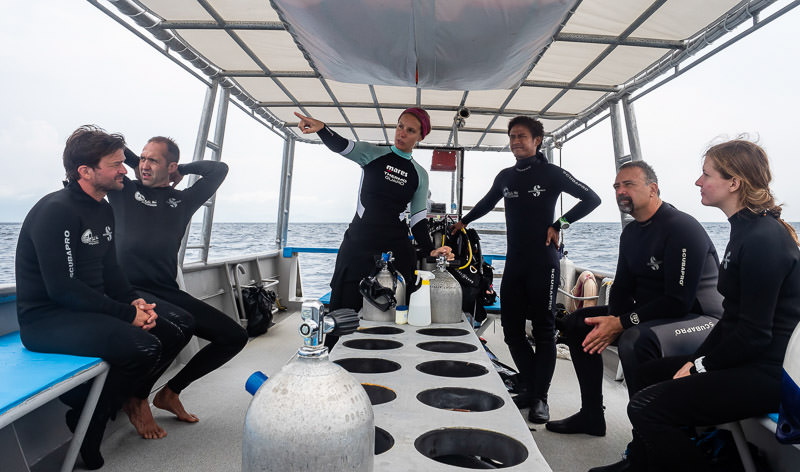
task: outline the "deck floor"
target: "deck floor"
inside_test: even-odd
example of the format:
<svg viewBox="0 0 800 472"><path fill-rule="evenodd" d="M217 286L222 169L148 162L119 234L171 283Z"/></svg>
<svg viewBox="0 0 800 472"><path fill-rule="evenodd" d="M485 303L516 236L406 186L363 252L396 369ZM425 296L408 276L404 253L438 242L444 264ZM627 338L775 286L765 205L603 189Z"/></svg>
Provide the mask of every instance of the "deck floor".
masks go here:
<svg viewBox="0 0 800 472"><path fill-rule="evenodd" d="M155 418L169 434L162 440L145 440L140 438L123 417L110 427L101 449L106 461L103 471L110 472L138 470L201 471L239 471L241 464L241 441L244 418L251 396L244 389L244 383L252 372L259 370L269 375L276 373L294 354L302 341L298 334L299 316L294 313L271 328L267 334L252 340L234 360L189 387L181 396L187 410L198 415L202 421L196 424L178 422L169 412L153 409ZM584 435L558 435L545 430L544 425L530 425L535 442L553 471L583 471L595 466L616 462L630 438L630 424L625 413L627 394L624 386L607 375L604 379L604 389L608 430L607 437L600 438ZM559 358L550 393L551 418L560 419L577 411L580 403L577 384L571 362ZM505 363L514 365L502 339L501 326L492 326L483 334L495 354ZM77 470L83 470L79 459Z"/></svg>

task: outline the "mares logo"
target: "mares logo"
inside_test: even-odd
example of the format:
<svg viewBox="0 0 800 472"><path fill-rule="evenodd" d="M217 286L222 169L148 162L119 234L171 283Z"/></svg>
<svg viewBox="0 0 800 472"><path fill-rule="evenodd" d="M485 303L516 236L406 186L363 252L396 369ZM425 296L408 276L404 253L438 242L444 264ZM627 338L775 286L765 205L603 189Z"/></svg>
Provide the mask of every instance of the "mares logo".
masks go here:
<svg viewBox="0 0 800 472"><path fill-rule="evenodd" d="M67 260L69 277L74 279L74 265L71 247L70 235L70 231L66 230L64 232L64 244L66 259Z"/></svg>
<svg viewBox="0 0 800 472"><path fill-rule="evenodd" d="M407 172L389 165L387 165L384 172L385 176L385 180L395 183L399 185L404 186L408 182L407 178L409 174Z"/></svg>
<svg viewBox="0 0 800 472"><path fill-rule="evenodd" d="M688 334L693 333L700 332L712 329L714 327L714 323L710 321L704 324L699 325L686 328L678 328L674 330L674 335L677 336L684 334Z"/></svg>
<svg viewBox="0 0 800 472"><path fill-rule="evenodd" d="M681 266L680 271L679 285L684 286L685 271L686 261L686 257L687 253L686 248L682 248Z"/></svg>
<svg viewBox="0 0 800 472"><path fill-rule="evenodd" d="M172 208L176 208L181 202L181 200L178 200L172 197L171 197L165 202Z"/></svg>

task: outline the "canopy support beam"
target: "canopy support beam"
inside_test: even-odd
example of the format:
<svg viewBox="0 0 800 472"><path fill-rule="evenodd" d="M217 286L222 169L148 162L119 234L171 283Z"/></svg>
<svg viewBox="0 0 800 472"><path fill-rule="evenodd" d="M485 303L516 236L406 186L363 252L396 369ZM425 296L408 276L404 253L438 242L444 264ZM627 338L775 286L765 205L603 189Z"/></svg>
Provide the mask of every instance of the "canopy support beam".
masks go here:
<svg viewBox="0 0 800 472"><path fill-rule="evenodd" d="M288 225L291 195L291 188L293 173L293 168L295 144L295 139L288 133L284 143L282 165L280 194L279 198L278 219L276 236L275 241L282 249L287 246L288 230Z"/></svg>

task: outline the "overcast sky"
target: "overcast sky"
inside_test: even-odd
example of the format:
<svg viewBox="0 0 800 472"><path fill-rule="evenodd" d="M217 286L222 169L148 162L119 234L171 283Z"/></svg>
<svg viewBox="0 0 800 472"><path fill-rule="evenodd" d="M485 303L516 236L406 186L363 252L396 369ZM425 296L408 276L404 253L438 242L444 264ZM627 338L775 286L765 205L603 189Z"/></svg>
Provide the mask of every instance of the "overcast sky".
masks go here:
<svg viewBox="0 0 800 472"><path fill-rule="evenodd" d="M124 133L130 147L138 152L151 135L171 135L182 148L184 163L191 159L206 87L85 1L31 0L6 4L0 20L0 109L0 222L19 222L42 195L59 188L63 173L60 158L66 137L81 124L94 123L110 131ZM773 189L789 221L800 221L800 188L795 181L799 167L797 153L797 119L790 114L800 109L800 94L797 87L800 46L795 36L800 27L798 8L672 82L634 103L644 158L653 164L660 179L663 198L704 221L724 221L721 211L700 206L698 189L692 185L699 174L701 155L710 142L744 133L757 137L772 159ZM217 197L216 221L276 221L282 141L235 107L230 107L223 158L232 168ZM348 222L354 213L360 168L320 146L297 144L291 222ZM604 201L600 208L586 218L590 221L619 221L611 187L614 176L610 127L607 121L563 146L562 165L595 190ZM511 153L467 153L465 204L473 204L485 193L497 171L514 163ZM449 174L431 173L433 200L449 200ZM425 166L430 166L430 153L418 151L413 155Z"/></svg>

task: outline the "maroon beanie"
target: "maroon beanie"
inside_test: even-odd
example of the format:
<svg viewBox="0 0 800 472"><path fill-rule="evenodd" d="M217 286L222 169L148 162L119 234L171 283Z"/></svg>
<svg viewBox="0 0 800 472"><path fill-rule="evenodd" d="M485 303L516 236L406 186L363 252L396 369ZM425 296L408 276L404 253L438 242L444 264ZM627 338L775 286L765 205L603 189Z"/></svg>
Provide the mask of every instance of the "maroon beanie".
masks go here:
<svg viewBox="0 0 800 472"><path fill-rule="evenodd" d="M411 114L419 120L421 124L421 136L423 139L428 135L431 130L430 118L427 112L420 108L415 107L404 110L401 114L401 116L406 113Z"/></svg>

